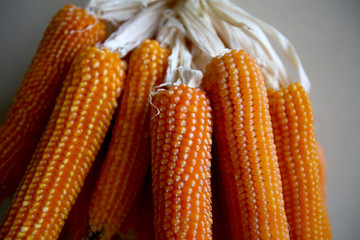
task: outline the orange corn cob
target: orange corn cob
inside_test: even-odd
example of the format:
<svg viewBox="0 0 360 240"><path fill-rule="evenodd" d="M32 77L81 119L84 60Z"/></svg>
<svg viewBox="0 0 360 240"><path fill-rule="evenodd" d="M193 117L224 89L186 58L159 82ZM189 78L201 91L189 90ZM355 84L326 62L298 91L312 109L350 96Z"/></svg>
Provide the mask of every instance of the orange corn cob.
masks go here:
<svg viewBox="0 0 360 240"><path fill-rule="evenodd" d="M281 178L277 160L268 106L268 101L264 81L258 65L253 58L242 50L234 50L221 56L214 58L206 68L203 83L209 94L214 112L215 137L218 148L220 166L224 183L233 239L288 239L289 235L282 192Z"/></svg>
<svg viewBox="0 0 360 240"><path fill-rule="evenodd" d="M105 153L107 148L107 139L109 135L108 133L94 161L81 189L80 193L79 193L75 203L72 208L67 219L69 227L70 237L71 240L81 240L85 233L87 229L88 223L88 214L90 203L91 197L95 189L96 182L100 172L101 166L105 157Z"/></svg>
<svg viewBox="0 0 360 240"><path fill-rule="evenodd" d="M326 156L323 148L321 144L317 141L317 154L319 159L319 163L320 181L320 189L322 193L322 195L325 201L326 201L326 183L327 179L326 174Z"/></svg>
<svg viewBox="0 0 360 240"><path fill-rule="evenodd" d="M201 90L181 84L165 90L160 90L155 93L152 99L153 103L151 125L152 161L152 178L154 206L154 220L156 239L212 239L212 233L211 228L212 224L210 179L211 139L212 128L211 111L209 100Z"/></svg>
<svg viewBox="0 0 360 240"><path fill-rule="evenodd" d="M273 126L276 149L279 162L284 192L285 204L288 222L290 226L290 235L291 239L331 239L330 227L324 200L320 188L320 182L319 159L316 150L316 143L314 131L314 123L311 102L308 95L298 82L278 91L268 90L271 118Z"/></svg>
<svg viewBox="0 0 360 240"><path fill-rule="evenodd" d="M46 30L41 41L36 54L29 67L24 77L23 82L16 95L13 103L4 122L0 128L0 201L15 189L22 177L44 129L44 128L54 106L56 97L61 88L62 82L65 75L74 56L81 50L100 41L104 40L106 34L104 22L95 19L83 9L70 4L63 7L53 18Z"/></svg>
<svg viewBox="0 0 360 240"><path fill-rule="evenodd" d="M93 238L110 239L122 223L124 219L135 199L143 183L151 158L149 133L150 111L150 105L149 98L150 92L154 85L162 82L164 77L167 66L167 58L170 52L162 47L154 40L145 40L132 54L129 63L128 78L117 115L108 150L92 199L89 212L90 217L89 221L90 231L88 238Z"/></svg>
<svg viewBox="0 0 360 240"><path fill-rule="evenodd" d="M91 47L83 51L75 57L58 98L53 112L43 135L38 145L25 175L0 230L0 239L56 239L73 204L106 133L116 106L116 101L120 93L125 75L123 70L124 64L121 60L119 55L96 47Z"/></svg>

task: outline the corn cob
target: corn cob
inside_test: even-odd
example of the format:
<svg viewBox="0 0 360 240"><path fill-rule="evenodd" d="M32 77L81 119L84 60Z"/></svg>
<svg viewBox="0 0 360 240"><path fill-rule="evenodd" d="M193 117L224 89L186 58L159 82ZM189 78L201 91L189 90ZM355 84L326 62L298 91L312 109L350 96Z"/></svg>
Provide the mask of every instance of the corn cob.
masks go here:
<svg viewBox="0 0 360 240"><path fill-rule="evenodd" d="M167 65L167 58L170 52L162 47L154 40L145 40L132 54L129 63L128 78L127 82L117 115L112 135L105 161L102 167L95 191L92 198L89 213L90 217L89 222L90 229L89 238L93 238L98 235L102 239L109 239L116 231L122 223L137 195L144 180L151 158L149 133L150 111L150 107L149 98L150 92L154 85L163 81Z"/></svg>
<svg viewBox="0 0 360 240"><path fill-rule="evenodd" d="M80 193L79 193L75 203L72 208L70 212L67 220L69 227L69 233L71 240L81 240L85 233L87 229L88 223L88 214L90 203L91 197L95 189L96 182L100 172L101 166L104 160L107 147L109 134L109 129L108 133L94 161L81 189Z"/></svg>
<svg viewBox="0 0 360 240"><path fill-rule="evenodd" d="M208 91L214 112L215 139L218 147L220 167L225 187L227 204L229 211L232 235L234 239L288 239L289 235L283 199L280 173L275 150L275 146L272 132L266 91L263 78L258 65L253 58L242 50L233 50L221 56L215 57L207 66L203 81L206 90Z"/></svg>
<svg viewBox="0 0 360 240"><path fill-rule="evenodd" d="M70 68L62 89L57 99L55 107L44 133L39 143L28 168L22 184L18 189L14 200L0 229L0 239L56 239L72 206L105 135L115 108L117 98L120 93L125 75L123 69L124 65L119 55L96 47L86 49L76 56Z"/></svg>
<svg viewBox="0 0 360 240"><path fill-rule="evenodd" d="M320 182L319 159L316 150L316 143L314 131L314 123L311 102L308 95L299 83L294 83L285 88L278 91L272 90L268 90L271 118L274 132L274 136L284 192L285 205L288 222L290 226L290 235L291 239L331 239L330 227L324 200L320 188Z"/></svg>
<svg viewBox="0 0 360 240"><path fill-rule="evenodd" d="M53 18L46 30L39 45L37 52L30 65L24 77L23 82L16 95L13 103L8 113L4 123L0 126L0 201L16 188L22 177L44 129L44 128L54 106L56 97L61 88L62 82L65 75L74 56L81 50L100 41L104 40L106 34L104 22L96 19L84 10L73 5L69 4L64 6Z"/></svg>
<svg viewBox="0 0 360 240"><path fill-rule="evenodd" d="M30 199L29 197L25 197L25 193L32 180L35 175L36 168L37 162L36 160L32 160L29 165L23 178L21 183L18 188L13 201L12 202L1 225L0 232L0 236L2 239L5 235L9 231L10 227L14 222L15 218L19 211L19 208L23 205L23 201L26 201ZM53 112L46 127L45 132L41 138L32 158L33 159L37 159L41 158L44 153L44 149L47 142L49 142L51 135L49 134L55 130L56 118L58 117L61 109L60 105L55 105ZM60 92L58 97L59 101L63 101L65 92ZM63 89L68 88L70 84L70 81L65 81L64 84ZM16 228L12 234L16 234ZM25 202L25 206L29 204L28 202Z"/></svg>
<svg viewBox="0 0 360 240"><path fill-rule="evenodd" d="M324 150L321 144L317 141L317 154L319 159L319 163L320 181L320 190L321 190L324 201L326 202L326 184L327 180L326 173L326 158Z"/></svg>
<svg viewBox="0 0 360 240"><path fill-rule="evenodd" d="M165 90L160 90L155 93L152 99L153 103L151 125L152 161L152 178L154 206L154 220L156 239L212 239L211 227L212 223L211 202L210 174L211 142L212 125L210 103L206 96L200 89L190 87L184 83Z"/></svg>

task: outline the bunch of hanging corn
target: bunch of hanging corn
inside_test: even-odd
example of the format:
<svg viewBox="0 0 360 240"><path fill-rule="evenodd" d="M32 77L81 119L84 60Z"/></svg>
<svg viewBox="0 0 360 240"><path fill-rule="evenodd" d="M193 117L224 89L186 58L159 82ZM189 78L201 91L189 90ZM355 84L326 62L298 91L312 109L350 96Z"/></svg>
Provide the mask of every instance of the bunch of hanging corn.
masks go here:
<svg viewBox="0 0 360 240"><path fill-rule="evenodd" d="M91 0L85 10L68 4L56 14L45 33L39 47L0 131L0 201L17 188L11 204L0 226L1 239L155 239L331 239L331 228L326 208L324 152L315 137L313 112L309 95L309 82L294 48L288 40L274 28L252 16L231 2L216 0L188 0L175 2L168 0L136 1L122 0ZM277 47L297 69L300 78L290 77L287 68L268 38L280 43ZM105 23L115 29L106 39Z"/></svg>

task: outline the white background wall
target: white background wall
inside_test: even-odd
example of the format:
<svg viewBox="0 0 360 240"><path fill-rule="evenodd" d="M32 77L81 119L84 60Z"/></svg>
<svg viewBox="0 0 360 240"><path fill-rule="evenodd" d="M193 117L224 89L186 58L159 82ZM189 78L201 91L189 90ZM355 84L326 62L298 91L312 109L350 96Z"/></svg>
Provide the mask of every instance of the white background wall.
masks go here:
<svg viewBox="0 0 360 240"><path fill-rule="evenodd" d="M334 239L359 239L360 233L360 160L359 156L360 144L359 138L360 134L359 120L360 112L360 0L270 0L237 0L245 10L275 26L292 41L298 51L312 83L311 95L314 108L316 133L325 150L327 157L328 193L328 208L331 219ZM51 18L60 7L70 1L40 0L14 0L8 1L0 0L0 121L2 121L27 67L34 54L43 32ZM75 4L85 6L86 0L70 0ZM1 217L6 204L1 207Z"/></svg>

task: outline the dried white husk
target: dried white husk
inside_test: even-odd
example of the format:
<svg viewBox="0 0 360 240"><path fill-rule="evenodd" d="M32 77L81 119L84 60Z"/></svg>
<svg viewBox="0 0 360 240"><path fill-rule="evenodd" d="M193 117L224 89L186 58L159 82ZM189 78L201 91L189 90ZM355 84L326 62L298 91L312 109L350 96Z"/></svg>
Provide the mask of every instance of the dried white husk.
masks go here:
<svg viewBox="0 0 360 240"><path fill-rule="evenodd" d="M144 9L121 25L116 31L109 36L102 46L114 52L119 53L122 57L126 56L129 52L138 46L146 39L154 37L157 30L158 24L157 24L163 12L167 6L165 1L159 1Z"/></svg>
<svg viewBox="0 0 360 240"><path fill-rule="evenodd" d="M210 14L238 28L235 30L235 34L240 30L244 32L249 38L253 38L254 40L255 47L253 47L255 56L262 66L263 72L267 81L270 86L275 86L275 82L277 81L281 87L286 87L289 83L296 82L300 82L307 91L310 92L310 82L301 62L300 58L295 48L289 40L280 32L276 28L265 22L251 15L237 5L227 0L222 1L218 0L207 0L202 1L203 5ZM295 71L295 74L290 74L293 72L291 68L286 68L279 56L282 55L286 58L284 60L291 64ZM271 43L277 44L275 45L280 50L279 54L275 50ZM263 51L258 50L263 47Z"/></svg>
<svg viewBox="0 0 360 240"><path fill-rule="evenodd" d="M177 78L176 82L181 78L180 73L189 68L204 71L211 58L221 55L232 49L243 49L254 57L259 64L268 88L278 89L284 87L293 82L300 82L309 93L310 87L310 82L300 60L299 56L294 47L288 39L274 27L248 13L236 4L228 0L183 0L179 1L167 0L90 0L87 9L98 17L112 23L123 23L118 30L110 36L104 45L114 51L118 52L123 56L136 47L146 38L151 38L159 27L160 30L157 35L159 42L173 49L173 53L169 59L169 68L166 77L167 82L174 82L173 77ZM172 10L167 10L166 6L172 5ZM191 47L191 53L186 47ZM189 65L186 61L191 61L190 67ZM192 41L190 45L187 40Z"/></svg>
<svg viewBox="0 0 360 240"><path fill-rule="evenodd" d="M193 43L192 51L194 64L199 69L204 71L206 65L212 57L221 55L229 51L229 49L243 49L254 57L258 62L265 79L268 88L273 88L278 89L284 87L293 82L300 82L308 92L310 89L310 82L305 72L299 57L294 47L288 39L276 29L272 26L251 15L235 4L226 0L188 0L186 1L180 1L175 5L174 9L178 14L182 23L185 27L189 38Z"/></svg>
<svg viewBox="0 0 360 240"><path fill-rule="evenodd" d="M181 21L184 25L188 34L188 36L192 42L206 54L211 57L214 57L222 53L226 49L222 41L216 31L212 25L211 20L209 16L204 10L199 3L199 1L189 0L187 1L181 1L174 7L175 11L179 14Z"/></svg>
<svg viewBox="0 0 360 240"><path fill-rule="evenodd" d="M172 10L168 10L164 12L160 27L157 35L157 39L160 43L162 45L171 49L171 54L168 59L168 66L165 77L163 86L169 86L173 85L186 84L191 87L195 88L200 86L203 74L200 70L194 69L194 66L192 62L192 55L186 45L186 41L187 33L183 25L177 18L176 12Z"/></svg>
<svg viewBox="0 0 360 240"><path fill-rule="evenodd" d="M150 103L157 111L153 118L160 114L160 110L152 103L152 97L162 91L164 91L172 86L183 84L186 84L191 87L195 88L200 87L203 75L201 71L192 68L192 55L186 46L186 39L187 33L181 22L177 19L177 15L175 11L169 9L164 12L160 22L160 26L157 35L157 41L163 46L171 49L171 53L168 59L168 65L163 83L155 87L150 94Z"/></svg>
<svg viewBox="0 0 360 240"><path fill-rule="evenodd" d="M112 23L113 25L118 26L123 22L129 19L138 13L146 8L151 4L160 0L90 0L87 5L86 8L88 12L96 16L97 18L105 20Z"/></svg>

